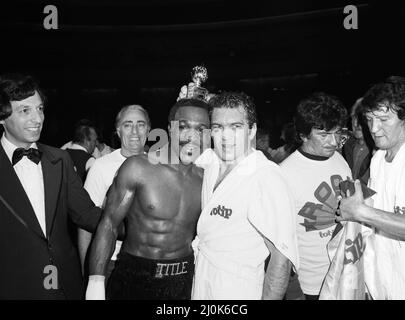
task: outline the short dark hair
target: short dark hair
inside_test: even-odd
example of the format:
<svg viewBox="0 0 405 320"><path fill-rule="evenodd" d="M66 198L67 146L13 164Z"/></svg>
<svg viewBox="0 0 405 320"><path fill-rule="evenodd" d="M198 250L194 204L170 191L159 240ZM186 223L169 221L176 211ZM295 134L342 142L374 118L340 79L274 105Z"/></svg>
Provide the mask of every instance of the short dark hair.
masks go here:
<svg viewBox="0 0 405 320"><path fill-rule="evenodd" d="M5 74L0 76L0 120L4 120L10 116L12 112L10 101L18 101L23 100L35 94L35 91L37 91L41 98L44 105L46 100L45 96L41 90L37 81L32 77L28 75L19 74L13 73L15 74Z"/></svg>
<svg viewBox="0 0 405 320"><path fill-rule="evenodd" d="M174 120L176 113L180 107L197 107L206 110L209 114L211 107L210 103L206 102L202 100L192 98L188 98L186 99L180 99L174 104L170 110L168 118L169 123Z"/></svg>
<svg viewBox="0 0 405 320"><path fill-rule="evenodd" d="M256 107L253 98L242 92L226 92L226 91L216 95L210 99L210 104L212 107L211 113L215 108L228 108L232 109L242 107L245 111L248 122L249 128L252 128L252 126L255 122L257 125L257 120Z"/></svg>
<svg viewBox="0 0 405 320"><path fill-rule="evenodd" d="M75 125L74 133L72 141L74 143L82 143L86 141L90 140L91 130L92 129L96 131L94 124L89 120L87 119L80 119Z"/></svg>
<svg viewBox="0 0 405 320"><path fill-rule="evenodd" d="M341 102L334 96L321 92L317 92L312 94L308 97L301 100L297 108L294 118L294 124L296 131L296 133L299 137L303 135L307 137L313 128L328 131L339 126L341 128L345 127L347 119L347 111Z"/></svg>
<svg viewBox="0 0 405 320"><path fill-rule="evenodd" d="M383 105L389 110L395 112L400 120L405 120L405 78L398 76L391 76L384 81L376 84L371 87L365 94L361 103L361 109L363 113L376 111Z"/></svg>

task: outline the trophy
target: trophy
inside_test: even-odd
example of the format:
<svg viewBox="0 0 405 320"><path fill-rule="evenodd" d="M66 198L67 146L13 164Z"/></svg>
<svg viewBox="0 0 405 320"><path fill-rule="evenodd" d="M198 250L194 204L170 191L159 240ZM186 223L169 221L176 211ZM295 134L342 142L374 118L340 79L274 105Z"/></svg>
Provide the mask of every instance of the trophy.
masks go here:
<svg viewBox="0 0 405 320"><path fill-rule="evenodd" d="M193 88L188 88L187 97L188 98L193 98L206 101L208 97L208 90L202 87L201 85L208 79L208 75L207 70L204 66L195 66L192 70L191 76L192 80L195 85Z"/></svg>

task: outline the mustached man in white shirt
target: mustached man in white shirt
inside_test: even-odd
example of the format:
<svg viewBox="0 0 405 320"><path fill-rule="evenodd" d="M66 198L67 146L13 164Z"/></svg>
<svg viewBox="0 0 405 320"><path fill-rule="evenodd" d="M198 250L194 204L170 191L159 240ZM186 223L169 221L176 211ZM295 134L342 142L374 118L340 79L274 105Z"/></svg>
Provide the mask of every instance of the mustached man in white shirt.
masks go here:
<svg viewBox="0 0 405 320"><path fill-rule="evenodd" d="M96 160L88 173L84 186L94 203L100 207L104 207L107 193L119 168L128 157L144 153L144 147L151 125L149 116L146 110L140 105L129 105L122 108L117 114L115 124L117 134L121 142L121 148ZM87 251L92 238L92 234L82 229L79 229L79 250L83 269L84 268ZM108 271L106 274L106 283L113 268L121 247L122 241L117 241L114 253L108 266Z"/></svg>
<svg viewBox="0 0 405 320"><path fill-rule="evenodd" d="M365 203L359 180L355 181L355 191L354 195L341 200L338 213L337 219L359 222L365 225L363 237L365 242L364 261L364 274L366 287L369 297L380 300L393 299L405 299L405 77L391 77L386 80L371 87L364 96L361 105L362 111L366 118L371 135L378 149L371 159L369 187L377 192Z"/></svg>
<svg viewBox="0 0 405 320"><path fill-rule="evenodd" d="M329 268L330 262L326 246L330 239L336 226L335 217L335 211L338 205L339 187L339 182L351 176L350 168L342 156L336 151L341 139L341 129L345 126L347 111L339 100L334 97L324 93L315 93L301 101L298 105L294 119L296 132L301 141L301 146L280 164L281 168L285 175L294 194L297 219L297 229L300 266L298 274L299 285L296 276L295 275L288 289L288 296L298 298L300 284L306 300L318 300L322 283Z"/></svg>
<svg viewBox="0 0 405 320"><path fill-rule="evenodd" d="M91 231L96 228L101 213L99 208L95 207L88 194L82 187L81 181L74 170L72 161L66 152L37 142L40 136L44 120L44 97L37 83L29 76L15 74L0 76L0 122L4 130L0 145L0 251L1 261L0 284L0 299L83 299L83 284L78 254L68 233L68 215L77 224Z"/></svg>

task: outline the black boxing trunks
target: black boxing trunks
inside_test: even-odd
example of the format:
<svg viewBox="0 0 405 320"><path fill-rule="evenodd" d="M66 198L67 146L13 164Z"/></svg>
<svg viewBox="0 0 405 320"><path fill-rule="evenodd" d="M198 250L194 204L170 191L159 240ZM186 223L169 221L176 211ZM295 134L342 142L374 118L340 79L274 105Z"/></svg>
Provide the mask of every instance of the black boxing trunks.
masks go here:
<svg viewBox="0 0 405 320"><path fill-rule="evenodd" d="M172 300L170 299L181 300L190 299L194 272L194 253L188 256L183 258L171 260L156 260L139 257L123 252L119 255L114 269L108 282L106 293L107 299L112 300Z"/></svg>

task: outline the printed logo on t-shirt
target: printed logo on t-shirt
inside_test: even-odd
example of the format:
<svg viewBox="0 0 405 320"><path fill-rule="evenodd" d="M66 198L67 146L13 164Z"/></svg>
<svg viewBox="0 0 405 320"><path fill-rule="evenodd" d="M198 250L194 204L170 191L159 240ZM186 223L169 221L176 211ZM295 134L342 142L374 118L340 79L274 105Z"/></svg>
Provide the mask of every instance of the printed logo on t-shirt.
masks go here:
<svg viewBox="0 0 405 320"><path fill-rule="evenodd" d="M319 234L320 238L331 237L333 233L333 230L332 229L324 232L323 231L319 231Z"/></svg>
<svg viewBox="0 0 405 320"><path fill-rule="evenodd" d="M213 215L218 215L226 219L230 219L229 218L232 214L232 209L225 208L224 206L218 205L218 207L213 208L210 213L211 217Z"/></svg>
<svg viewBox="0 0 405 320"><path fill-rule="evenodd" d="M297 214L305 218L303 223L299 223L305 227L306 232L325 229L330 227L336 224L335 219L335 214L338 204L337 196L340 194L339 183L343 180L340 175L332 175L330 179L330 185L324 181L320 184L314 192L314 197L321 203L308 202L307 201Z"/></svg>

